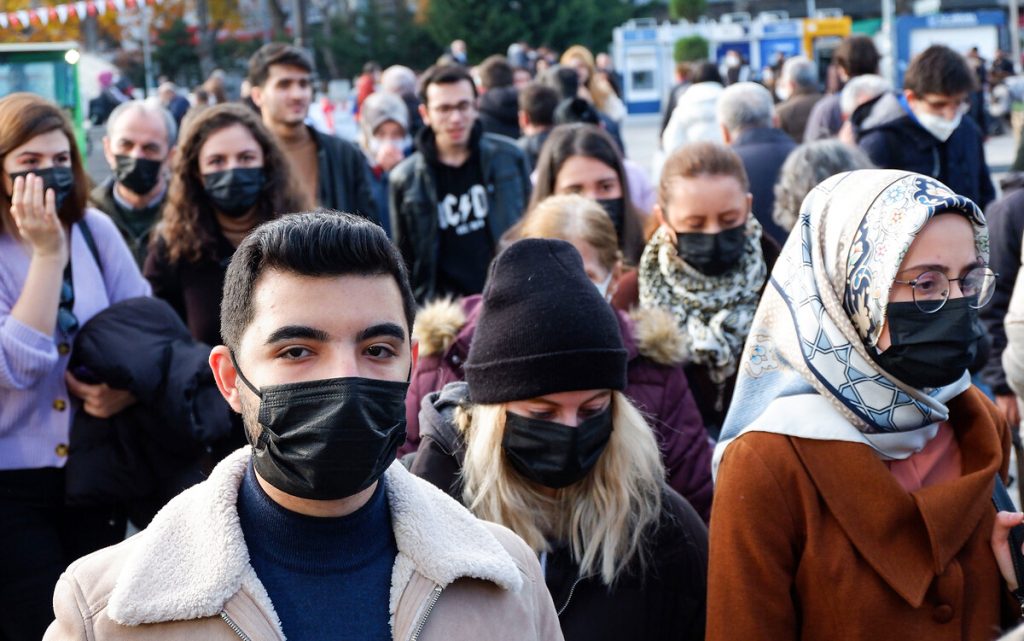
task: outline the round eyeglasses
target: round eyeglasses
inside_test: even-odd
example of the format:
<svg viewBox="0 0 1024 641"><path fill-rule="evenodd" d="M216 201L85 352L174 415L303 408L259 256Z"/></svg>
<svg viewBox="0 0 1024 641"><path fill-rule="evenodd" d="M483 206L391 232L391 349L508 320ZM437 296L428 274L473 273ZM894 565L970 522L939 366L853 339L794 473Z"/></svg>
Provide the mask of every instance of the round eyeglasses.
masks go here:
<svg viewBox="0 0 1024 641"><path fill-rule="evenodd" d="M991 300L994 293L995 282L998 275L987 267L978 266L971 269L959 278L949 279L942 271L926 271L910 281L894 280L895 283L911 286L913 293L913 301L922 312L933 313L941 309L948 299L952 282L957 282L963 297L970 299L969 306L978 310Z"/></svg>

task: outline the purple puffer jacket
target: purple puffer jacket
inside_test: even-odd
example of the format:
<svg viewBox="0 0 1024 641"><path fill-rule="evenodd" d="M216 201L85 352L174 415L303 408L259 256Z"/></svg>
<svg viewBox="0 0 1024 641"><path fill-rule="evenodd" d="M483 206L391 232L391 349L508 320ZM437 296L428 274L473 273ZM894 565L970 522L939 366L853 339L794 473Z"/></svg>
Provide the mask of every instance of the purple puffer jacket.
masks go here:
<svg viewBox="0 0 1024 641"><path fill-rule="evenodd" d="M707 522L710 512L713 487L710 468L712 446L681 365L685 357L678 328L671 316L660 310L636 310L630 315L617 311L623 341L628 354L627 388L623 391L648 420L655 432L670 486L687 499ZM440 301L431 304L418 314L413 334L418 341L418 359L414 368L406 401L407 441L399 450L399 456L415 451L420 443L419 416L421 401L429 393L441 390L449 382L464 380L463 367L482 306L480 296L470 296L458 302Z"/></svg>

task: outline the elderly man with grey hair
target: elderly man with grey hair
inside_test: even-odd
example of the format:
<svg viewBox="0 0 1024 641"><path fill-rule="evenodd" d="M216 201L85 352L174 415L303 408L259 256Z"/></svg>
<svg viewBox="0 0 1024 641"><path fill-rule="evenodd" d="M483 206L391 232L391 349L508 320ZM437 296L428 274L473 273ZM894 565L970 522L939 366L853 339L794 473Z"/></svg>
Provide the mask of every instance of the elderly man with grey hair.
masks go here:
<svg viewBox="0 0 1024 641"><path fill-rule="evenodd" d="M158 104L137 100L119 104L111 113L107 122L107 133L103 140L104 155L113 175L93 189L89 196L93 205L108 215L116 224L140 267L145 261L151 231L159 220L166 200L169 174L177 137L177 124L169 111Z"/></svg>
<svg viewBox="0 0 1024 641"><path fill-rule="evenodd" d="M753 198L752 206L754 215L762 225L766 234L781 245L788 233L773 221L774 189L780 168L796 144L787 134L776 127L773 102L770 92L764 86L750 82L740 82L727 87L719 97L717 107L717 119L723 138L742 159L747 173Z"/></svg>
<svg viewBox="0 0 1024 641"><path fill-rule="evenodd" d="M812 110L817 102L824 97L820 91L816 65L806 57L797 56L787 59L783 66L779 81L776 85L776 94L782 102L777 108L779 127L793 138L796 143L802 143L808 119Z"/></svg>
<svg viewBox="0 0 1024 641"><path fill-rule="evenodd" d="M773 219L778 225L787 230L792 230L798 218L803 201L813 188L826 179L836 174L853 170L874 168L873 164L864 152L858 148L834 139L827 139L812 142L801 145L789 155L782 167L779 179L774 189L775 199L773 214Z"/></svg>

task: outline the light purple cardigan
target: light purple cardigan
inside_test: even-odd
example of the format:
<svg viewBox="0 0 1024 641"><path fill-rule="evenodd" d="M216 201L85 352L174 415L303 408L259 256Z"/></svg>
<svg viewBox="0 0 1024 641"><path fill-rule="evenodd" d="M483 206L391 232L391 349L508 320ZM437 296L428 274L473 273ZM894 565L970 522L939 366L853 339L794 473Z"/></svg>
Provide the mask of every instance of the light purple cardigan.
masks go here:
<svg viewBox="0 0 1024 641"><path fill-rule="evenodd" d="M74 409L63 378L70 354L60 354L57 346L62 343L73 344L74 335L65 338L58 327L50 337L10 317L10 312L20 296L30 264L30 251L8 234L0 233L0 470L52 467L61 467L65 464L69 431ZM73 229L71 239L71 258L75 301L73 310L81 327L92 317L113 303L129 298L150 295L150 286L141 274L115 225L106 215L94 209L87 209L85 219L95 240L103 267L101 271L77 225Z"/></svg>

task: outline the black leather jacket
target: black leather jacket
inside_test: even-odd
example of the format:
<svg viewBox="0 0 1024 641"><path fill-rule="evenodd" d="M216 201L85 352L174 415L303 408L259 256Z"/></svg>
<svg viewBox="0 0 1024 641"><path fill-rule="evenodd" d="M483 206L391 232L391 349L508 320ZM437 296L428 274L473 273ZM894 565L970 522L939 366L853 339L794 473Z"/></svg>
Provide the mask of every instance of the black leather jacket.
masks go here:
<svg viewBox="0 0 1024 641"><path fill-rule="evenodd" d="M439 246L437 203L435 177L428 158L436 158L433 130L425 127L417 138L417 151L394 168L389 177L389 206L393 239L406 261L416 299L421 304L435 297ZM530 171L527 158L511 139L483 132L478 121L474 128L471 144L478 145L480 162L489 200L488 227L494 246L498 247L500 238L524 213L531 192Z"/></svg>
<svg viewBox="0 0 1024 641"><path fill-rule="evenodd" d="M373 198L367 166L362 153L355 145L338 137L328 135L309 127L315 139L317 148L319 178L318 183L318 200L321 207L357 214L379 222L387 212L378 212Z"/></svg>

